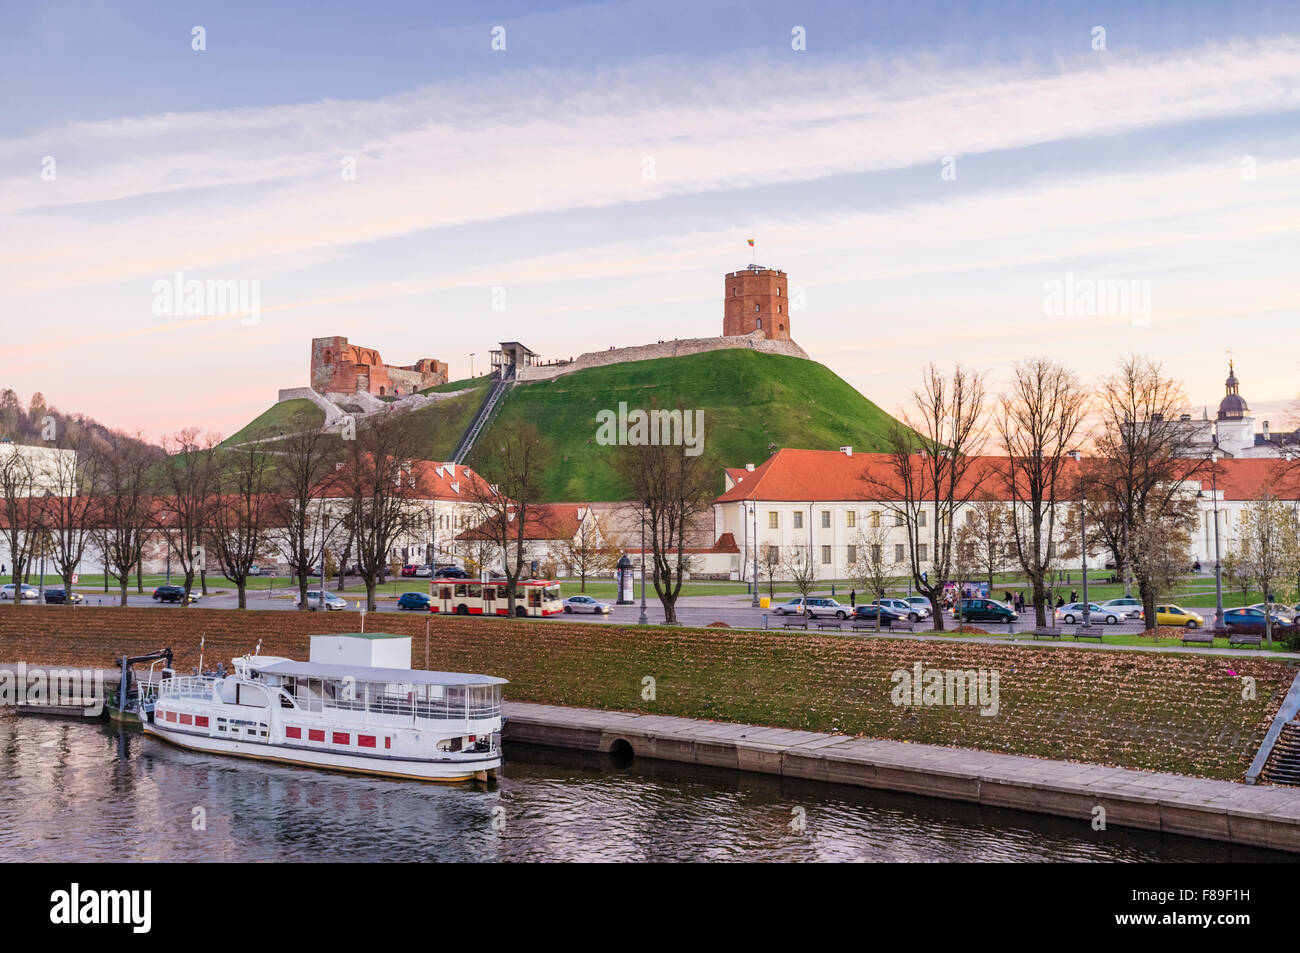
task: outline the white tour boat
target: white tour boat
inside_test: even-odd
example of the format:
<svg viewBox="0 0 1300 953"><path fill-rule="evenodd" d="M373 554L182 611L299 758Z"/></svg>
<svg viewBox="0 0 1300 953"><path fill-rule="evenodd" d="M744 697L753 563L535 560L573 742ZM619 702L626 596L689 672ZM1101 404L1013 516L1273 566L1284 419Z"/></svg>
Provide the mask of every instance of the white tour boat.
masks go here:
<svg viewBox="0 0 1300 953"><path fill-rule="evenodd" d="M254 654L235 659L233 674L184 676L169 673L159 684L152 720L143 726L146 733L185 748L326 769L410 779L446 782L493 778L501 764L499 740L503 678L410 669L410 637L380 633L311 636L310 662Z"/></svg>

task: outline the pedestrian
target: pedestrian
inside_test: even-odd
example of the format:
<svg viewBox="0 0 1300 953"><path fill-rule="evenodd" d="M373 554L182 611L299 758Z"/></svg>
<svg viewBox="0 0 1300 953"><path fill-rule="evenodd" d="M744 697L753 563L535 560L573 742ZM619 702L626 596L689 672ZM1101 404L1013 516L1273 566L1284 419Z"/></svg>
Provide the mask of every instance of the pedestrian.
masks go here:
<svg viewBox="0 0 1300 953"><path fill-rule="evenodd" d="M1073 603L1078 601L1078 590L1071 590L1070 602Z"/></svg>
<svg viewBox="0 0 1300 953"><path fill-rule="evenodd" d="M850 597L850 603L851 607L856 607L856 590L851 588Z"/></svg>
<svg viewBox="0 0 1300 953"><path fill-rule="evenodd" d="M1059 596L1056 603L1056 608L1060 608L1065 605L1064 598Z"/></svg>

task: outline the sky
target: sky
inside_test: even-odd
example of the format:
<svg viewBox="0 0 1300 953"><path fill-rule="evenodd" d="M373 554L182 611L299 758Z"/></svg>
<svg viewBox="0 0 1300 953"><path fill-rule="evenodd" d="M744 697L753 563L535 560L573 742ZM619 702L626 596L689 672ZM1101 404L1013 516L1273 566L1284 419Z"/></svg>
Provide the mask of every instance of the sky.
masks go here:
<svg viewBox="0 0 1300 953"><path fill-rule="evenodd" d="M1046 354L1094 383L1134 352L1153 356L1183 382L1196 416L1222 398L1229 352L1256 418L1287 421L1300 389L1300 3L662 3L0 2L0 273L7 305L0 320L0 386L156 439L187 426L228 435L273 403L280 388L307 386L311 337L342 334L400 366L427 356L449 362L453 379L483 371L497 341L520 340L545 357L721 333L724 274L754 261L789 273L793 339L890 413L906 403L927 361L980 368L997 390L1017 360ZM260 304L256 315L206 307L193 314L158 293L179 275L182 281L239 282Z"/></svg>

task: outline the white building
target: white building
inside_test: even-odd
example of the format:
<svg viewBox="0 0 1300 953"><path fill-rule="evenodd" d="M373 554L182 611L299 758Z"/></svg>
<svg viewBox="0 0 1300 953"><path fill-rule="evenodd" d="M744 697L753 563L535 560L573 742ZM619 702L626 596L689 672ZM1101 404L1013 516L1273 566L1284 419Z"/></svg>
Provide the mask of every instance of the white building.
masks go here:
<svg viewBox="0 0 1300 953"><path fill-rule="evenodd" d="M756 548L760 564L760 580L765 547L811 547L820 579L847 579L866 531L883 534L887 558L900 565L900 576L910 562L909 545L914 545L921 567L932 561L933 527L919 527L919 538L910 542L898 510L902 501L883 498L878 484L891 482L891 455L853 452L850 447L837 451L781 449L761 465L727 469L725 490L714 502L715 535L732 534L738 545L734 578L751 579ZM1272 486L1273 492L1300 505L1300 495L1281 458L1222 459L1182 489L1198 507L1197 529L1192 533L1192 556L1208 572L1214 563L1214 521L1216 508L1219 522L1221 555L1235 544L1242 511L1263 486ZM980 457L974 461L967 476L982 492L1003 493L1002 457ZM1099 538L1090 539L1090 565L1100 566L1106 555ZM969 505L956 511L959 529L968 518ZM1008 539L1004 550L1014 553L1014 540ZM1007 570L1015 569L1014 556L1008 559Z"/></svg>

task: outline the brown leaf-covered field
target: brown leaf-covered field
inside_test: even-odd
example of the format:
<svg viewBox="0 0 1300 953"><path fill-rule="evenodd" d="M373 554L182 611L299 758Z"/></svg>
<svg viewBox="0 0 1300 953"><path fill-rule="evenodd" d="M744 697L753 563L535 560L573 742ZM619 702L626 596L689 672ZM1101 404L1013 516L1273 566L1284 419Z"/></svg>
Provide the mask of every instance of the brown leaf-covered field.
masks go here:
<svg viewBox="0 0 1300 953"><path fill-rule="evenodd" d="M495 674L509 679L508 700L646 712L860 735L1238 780L1242 777L1296 672L1283 660L1045 647L703 629L639 628L578 623L384 614L368 617L369 628L412 635L414 667ZM307 659L310 634L356 631L357 614L120 607L0 606L0 662L108 667L115 657L172 646L182 672L197 666L200 635L206 635L206 665L250 651L261 638L263 653ZM892 673L920 662L925 668L997 671L999 678L999 712L989 718L975 706L902 707L891 703ZM643 700L643 678L654 678L655 699ZM1244 676L1255 679L1255 699L1243 698Z"/></svg>

